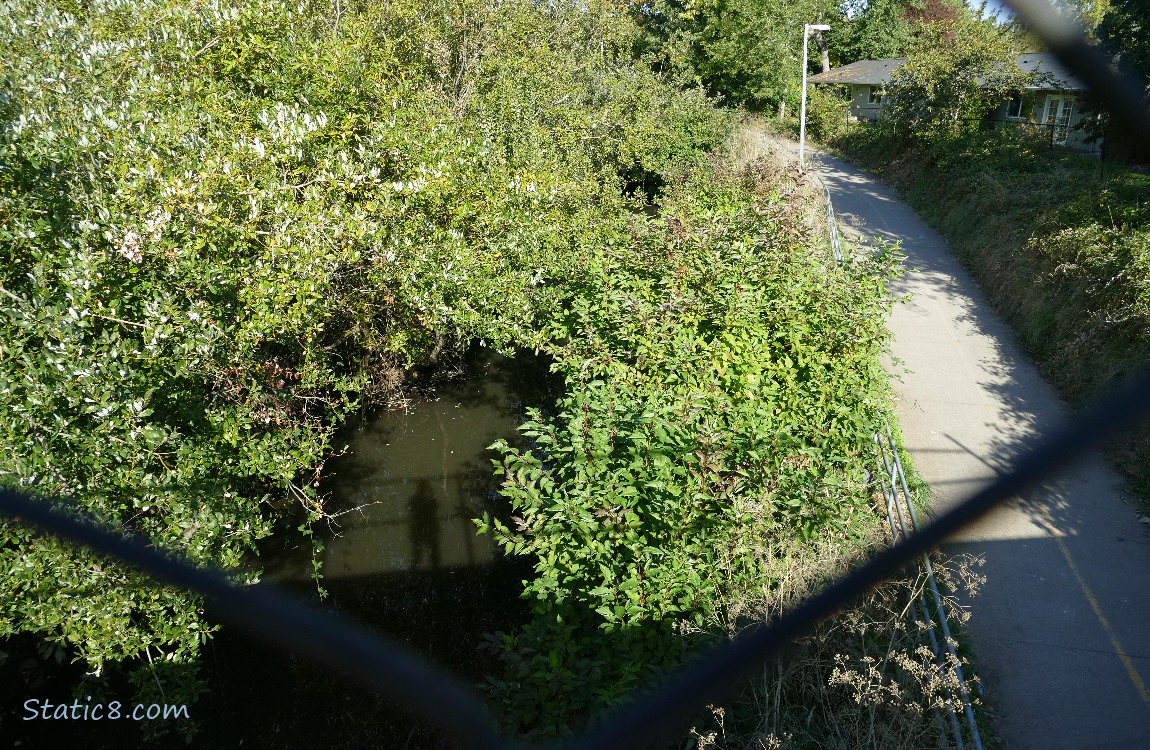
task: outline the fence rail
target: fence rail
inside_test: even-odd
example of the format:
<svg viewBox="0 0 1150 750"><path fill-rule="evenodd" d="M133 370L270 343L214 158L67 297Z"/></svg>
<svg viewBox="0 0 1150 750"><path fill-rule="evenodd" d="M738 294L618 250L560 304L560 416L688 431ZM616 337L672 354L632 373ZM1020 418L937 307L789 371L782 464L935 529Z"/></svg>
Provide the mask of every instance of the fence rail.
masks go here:
<svg viewBox="0 0 1150 750"><path fill-rule="evenodd" d="M1072 140L1071 136L1080 131L1077 125L1066 123L1045 123L1022 119L996 119L962 118L961 121L986 130L1009 128L1028 133L1033 137L1044 140L1049 153L1053 154L1056 146L1063 146L1084 154L1099 153L1102 149L1102 145L1082 140Z"/></svg>
<svg viewBox="0 0 1150 750"><path fill-rule="evenodd" d="M956 652L947 614L928 554L921 557L921 568L931 595L929 604L924 591L911 604L911 617L925 626L930 648L940 669L950 664L960 693L956 697L950 686L946 688L948 703L946 711L949 722L949 737L943 732L942 745L965 750L968 739L976 750L984 749L959 657ZM875 468L874 477L882 494L892 542L896 544L919 531L919 522L892 430L885 421L873 435ZM825 200L828 229L833 258L840 264L848 263L830 192L825 182L820 180ZM961 725L954 709L954 704L961 704L967 728Z"/></svg>
<svg viewBox="0 0 1150 750"><path fill-rule="evenodd" d="M417 711L430 723L455 737L462 747L496 750L516 746L503 735L474 692L441 669L428 664L412 651L265 585L240 589L219 572L197 568L189 562L76 517L72 508L10 489L0 489L0 513L49 533L126 562L159 581L202 594L207 609L220 619L331 669L351 676L378 692ZM728 693L791 640L810 632L816 624L864 595L870 589L915 562L949 536L1024 489L1056 475L1089 450L1133 427L1150 413L1150 376L1149 372L1113 394L1019 459L1013 470L921 529L912 533L777 619L698 656L565 745L572 750L636 750L676 727L669 725ZM1044 0L1007 0L1023 20L1074 73L1131 129L1150 137L1150 113L1142 83L1124 77L1110 67L1108 56L1087 43L1082 32Z"/></svg>
<svg viewBox="0 0 1150 750"><path fill-rule="evenodd" d="M921 557L921 569L926 579L927 589L931 594L929 602L925 590L912 595L911 614L914 619L925 625L931 650L939 667L952 669L958 688L957 698L949 685L946 689L948 700L947 712L952 746L960 750L965 750L967 740L977 750L983 750L983 744L973 710L971 698L949 625L948 616L928 554ZM876 467L876 477L885 502L886 512L892 538L896 543L919 531L919 523L896 443L890 425L884 425L884 429L874 434ZM961 703L966 725L965 729L960 723L953 705Z"/></svg>
<svg viewBox="0 0 1150 750"><path fill-rule="evenodd" d="M825 199L828 229L833 257L840 264L845 262L845 257L843 251L842 239L829 190L823 182L822 187Z"/></svg>

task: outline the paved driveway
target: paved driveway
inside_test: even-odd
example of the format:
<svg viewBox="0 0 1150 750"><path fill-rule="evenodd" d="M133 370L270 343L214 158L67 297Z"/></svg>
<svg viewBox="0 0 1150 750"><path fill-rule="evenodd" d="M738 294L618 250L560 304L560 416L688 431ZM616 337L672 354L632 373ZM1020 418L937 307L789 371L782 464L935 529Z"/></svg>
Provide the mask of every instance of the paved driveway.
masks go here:
<svg viewBox="0 0 1150 750"><path fill-rule="evenodd" d="M1150 543L1117 476L1097 455L966 530L949 548L984 556L987 583L971 604L972 616L968 626L985 692L984 702L1004 748L1150 748ZM1012 331L991 312L975 283L951 256L945 243L887 188L860 170L828 156L811 153L812 167L829 188L844 234L864 240L900 241L911 270L893 285L895 295L903 299L891 316L895 384L900 422L915 466L934 492L933 508L943 511L1002 472L1027 442L1065 418L1066 410L1018 346Z"/></svg>

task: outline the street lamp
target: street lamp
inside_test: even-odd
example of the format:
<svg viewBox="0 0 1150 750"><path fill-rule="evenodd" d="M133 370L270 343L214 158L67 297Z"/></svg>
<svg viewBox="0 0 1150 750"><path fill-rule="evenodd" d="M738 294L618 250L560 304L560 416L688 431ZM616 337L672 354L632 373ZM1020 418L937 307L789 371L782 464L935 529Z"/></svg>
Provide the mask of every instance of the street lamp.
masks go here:
<svg viewBox="0 0 1150 750"><path fill-rule="evenodd" d="M800 124L799 168L801 173L804 168L805 124L807 81L808 55L808 42L810 30L823 31L830 30L830 26L823 24L805 24L804 30L802 81L802 90Z"/></svg>

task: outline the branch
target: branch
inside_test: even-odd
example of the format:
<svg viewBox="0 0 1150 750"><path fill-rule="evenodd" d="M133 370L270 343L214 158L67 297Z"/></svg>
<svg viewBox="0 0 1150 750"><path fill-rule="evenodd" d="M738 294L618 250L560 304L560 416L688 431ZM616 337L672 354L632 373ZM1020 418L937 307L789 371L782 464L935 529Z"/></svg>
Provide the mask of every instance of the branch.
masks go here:
<svg viewBox="0 0 1150 750"><path fill-rule="evenodd" d="M193 54L189 60L193 60L206 51L217 44L222 39L222 35L218 35L207 43L206 45L199 50Z"/></svg>
<svg viewBox="0 0 1150 750"><path fill-rule="evenodd" d="M95 313L89 313L91 316L130 326L138 327L144 330L147 326L144 324L139 323L122 319L112 316L103 315Z"/></svg>
<svg viewBox="0 0 1150 750"><path fill-rule="evenodd" d="M0 286L0 293L2 293L18 303L24 303L25 300Z"/></svg>

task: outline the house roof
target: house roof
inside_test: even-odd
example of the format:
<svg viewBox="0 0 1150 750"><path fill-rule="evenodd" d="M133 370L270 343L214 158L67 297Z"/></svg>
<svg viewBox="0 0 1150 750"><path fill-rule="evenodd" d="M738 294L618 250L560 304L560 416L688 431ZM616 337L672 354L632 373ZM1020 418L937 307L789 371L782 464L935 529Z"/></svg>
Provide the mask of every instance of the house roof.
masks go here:
<svg viewBox="0 0 1150 750"><path fill-rule="evenodd" d="M890 82L891 74L906 63L906 58L891 58L878 60L862 60L807 78L810 83L885 85ZM1086 91L1086 85L1073 75L1050 53L1026 53L1018 56L1017 61L1022 72L1035 74L1036 82L1026 87L1031 90Z"/></svg>
<svg viewBox="0 0 1150 750"><path fill-rule="evenodd" d="M1020 69L1026 73L1033 73L1036 77L1034 83L1025 88L1033 90L1078 91L1084 91L1088 88L1083 82L1072 74L1057 60L1056 56L1050 53L1026 53L1018 56L1017 61Z"/></svg>
<svg viewBox="0 0 1150 750"><path fill-rule="evenodd" d="M881 85L889 82L891 74L906 62L906 58L892 58L879 60L861 60L808 78L808 82L817 83L863 84Z"/></svg>

